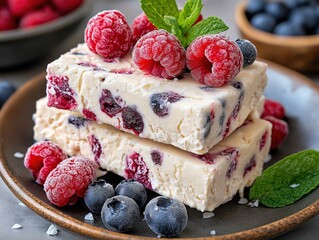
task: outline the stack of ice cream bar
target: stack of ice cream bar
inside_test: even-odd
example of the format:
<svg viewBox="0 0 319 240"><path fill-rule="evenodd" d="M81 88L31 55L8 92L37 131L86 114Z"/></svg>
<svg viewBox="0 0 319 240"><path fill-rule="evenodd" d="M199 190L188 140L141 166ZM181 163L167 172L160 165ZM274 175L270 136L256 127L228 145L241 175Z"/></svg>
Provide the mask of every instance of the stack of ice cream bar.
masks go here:
<svg viewBox="0 0 319 240"><path fill-rule="evenodd" d="M242 194L245 187L251 185L257 176L261 174L264 160L267 156L270 148L271 126L269 122L260 119L264 99L263 92L267 83L266 64L258 61L243 70L227 85L220 88L214 88L199 84L186 73L180 79L168 80L144 74L134 66L129 53L125 58L108 61L90 51L85 44L81 44L47 66L47 97L38 101L35 115L34 140L50 140L61 146L68 155L81 155L95 159L101 168L127 178L133 178L143 183L145 187L163 195L180 200L187 205L202 211L211 211L218 206L230 200L238 192Z"/></svg>

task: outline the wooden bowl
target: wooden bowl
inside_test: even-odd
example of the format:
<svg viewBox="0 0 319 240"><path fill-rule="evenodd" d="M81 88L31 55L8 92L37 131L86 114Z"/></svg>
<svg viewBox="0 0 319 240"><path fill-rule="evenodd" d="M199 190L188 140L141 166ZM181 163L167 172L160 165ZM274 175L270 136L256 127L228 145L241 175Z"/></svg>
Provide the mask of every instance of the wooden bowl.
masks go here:
<svg viewBox="0 0 319 240"><path fill-rule="evenodd" d="M319 35L297 36L280 36L259 30L251 25L246 16L245 11L246 2L240 2L236 8L235 20L240 33L242 37L251 41L258 49L258 57L270 60L286 66L293 69L304 72L319 71Z"/></svg>

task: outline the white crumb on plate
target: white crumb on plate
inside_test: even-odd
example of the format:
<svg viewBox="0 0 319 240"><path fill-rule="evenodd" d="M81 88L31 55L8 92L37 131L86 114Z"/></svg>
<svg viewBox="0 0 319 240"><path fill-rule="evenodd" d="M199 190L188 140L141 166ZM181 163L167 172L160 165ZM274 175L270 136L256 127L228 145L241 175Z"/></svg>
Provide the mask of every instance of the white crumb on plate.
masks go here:
<svg viewBox="0 0 319 240"><path fill-rule="evenodd" d="M248 199L243 197L239 199L241 200L238 201L238 204L243 205L247 204L248 203Z"/></svg>
<svg viewBox="0 0 319 240"><path fill-rule="evenodd" d="M272 155L268 154L266 158L264 159L264 163L268 163L272 158Z"/></svg>
<svg viewBox="0 0 319 240"><path fill-rule="evenodd" d="M46 235L52 236L56 236L58 234L58 230L52 223L48 229L46 233L48 234Z"/></svg>
<svg viewBox="0 0 319 240"><path fill-rule="evenodd" d="M216 235L216 230L211 230L210 233L212 235Z"/></svg>
<svg viewBox="0 0 319 240"><path fill-rule="evenodd" d="M15 152L14 155L15 158L23 158L24 156L24 154L20 152Z"/></svg>
<svg viewBox="0 0 319 240"><path fill-rule="evenodd" d="M161 238L161 235L157 235L157 238Z"/></svg>
<svg viewBox="0 0 319 240"><path fill-rule="evenodd" d="M20 202L19 201L18 205L23 207L27 207L26 206L24 203Z"/></svg>
<svg viewBox="0 0 319 240"><path fill-rule="evenodd" d="M292 188L296 188L301 184L293 184L289 186Z"/></svg>
<svg viewBox="0 0 319 240"><path fill-rule="evenodd" d="M248 202L248 204L247 205L251 207L258 207L259 205L259 200L258 199L253 202Z"/></svg>
<svg viewBox="0 0 319 240"><path fill-rule="evenodd" d="M84 219L85 221L94 222L94 218L92 213L89 213L85 215Z"/></svg>
<svg viewBox="0 0 319 240"><path fill-rule="evenodd" d="M21 229L22 227L22 225L18 224L14 224L12 227L12 229Z"/></svg>
<svg viewBox="0 0 319 240"><path fill-rule="evenodd" d="M204 220L205 219L213 217L215 214L214 212L204 212L203 215Z"/></svg>

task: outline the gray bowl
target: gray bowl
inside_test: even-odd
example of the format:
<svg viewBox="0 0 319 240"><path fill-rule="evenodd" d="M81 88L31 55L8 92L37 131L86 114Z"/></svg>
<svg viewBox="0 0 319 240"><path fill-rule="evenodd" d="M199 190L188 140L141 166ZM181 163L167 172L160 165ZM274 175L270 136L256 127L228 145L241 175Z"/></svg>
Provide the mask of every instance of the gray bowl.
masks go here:
<svg viewBox="0 0 319 240"><path fill-rule="evenodd" d="M31 29L19 29L0 32L0 69L12 67L28 63L38 59L46 55L53 48L67 38L77 27L90 11L91 7L90 0L85 0L82 5L70 13L53 21Z"/></svg>

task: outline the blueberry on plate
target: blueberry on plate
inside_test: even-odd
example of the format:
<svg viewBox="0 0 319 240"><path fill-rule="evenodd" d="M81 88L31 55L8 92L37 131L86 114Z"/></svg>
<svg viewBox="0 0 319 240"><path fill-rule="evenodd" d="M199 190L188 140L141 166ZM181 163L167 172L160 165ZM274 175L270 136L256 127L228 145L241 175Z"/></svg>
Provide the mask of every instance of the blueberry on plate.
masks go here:
<svg viewBox="0 0 319 240"><path fill-rule="evenodd" d="M185 205L179 201L162 196L157 197L152 199L146 206L144 214L146 222L152 231L159 235L163 237L173 237L179 235L185 228L187 224L188 218L187 211Z"/></svg>
<svg viewBox="0 0 319 240"><path fill-rule="evenodd" d="M249 19L253 16L264 11L266 5L266 1L264 0L250 0L247 5L245 10L246 12L246 14Z"/></svg>
<svg viewBox="0 0 319 240"><path fill-rule="evenodd" d="M11 95L15 92L16 88L10 83L6 81L0 81L0 109L3 105Z"/></svg>
<svg viewBox="0 0 319 240"><path fill-rule="evenodd" d="M102 207L106 200L114 196L115 192L113 186L102 179L100 179L100 180L92 182L88 187L88 188L85 194L84 199L86 205L90 210L92 212L96 214L101 214Z"/></svg>
<svg viewBox="0 0 319 240"><path fill-rule="evenodd" d="M289 9L284 3L280 2L268 2L265 8L265 12L269 14L274 16L278 21L282 21L286 19L287 19L288 16L290 11Z"/></svg>
<svg viewBox="0 0 319 240"><path fill-rule="evenodd" d="M270 32L272 32L274 28L277 23L277 21L275 17L267 13L260 13L256 15L251 19L251 23L254 27L263 31Z"/></svg>
<svg viewBox="0 0 319 240"><path fill-rule="evenodd" d="M278 35L285 36L301 36L306 34L306 33L302 27L293 23L289 21L285 21L277 25L274 30L274 33Z"/></svg>
<svg viewBox="0 0 319 240"><path fill-rule="evenodd" d="M131 231L139 220L140 216L140 210L136 202L132 199L128 197L119 195L108 199L104 204L101 213L101 218L105 226L109 230L119 232L127 232Z"/></svg>
<svg viewBox="0 0 319 240"><path fill-rule="evenodd" d="M119 183L116 187L115 190L115 194L117 195L121 195L129 197L133 199L137 203L139 207L141 207L146 203L147 199L147 193L145 187L139 182L133 179L127 179L129 180L124 180Z"/></svg>
<svg viewBox="0 0 319 240"><path fill-rule="evenodd" d="M243 39L237 39L235 42L239 47L243 55L244 61L243 67L246 67L252 64L255 60L257 56L257 50L255 46L249 40Z"/></svg>

